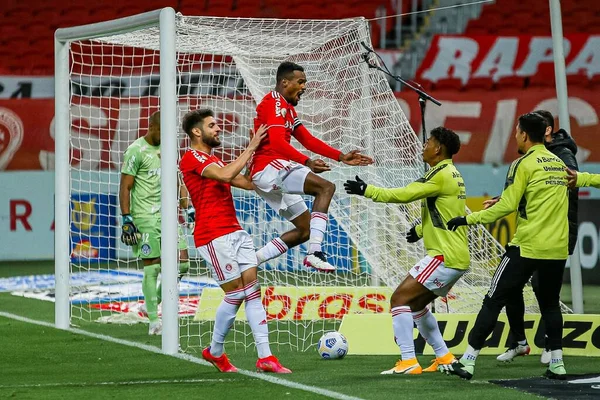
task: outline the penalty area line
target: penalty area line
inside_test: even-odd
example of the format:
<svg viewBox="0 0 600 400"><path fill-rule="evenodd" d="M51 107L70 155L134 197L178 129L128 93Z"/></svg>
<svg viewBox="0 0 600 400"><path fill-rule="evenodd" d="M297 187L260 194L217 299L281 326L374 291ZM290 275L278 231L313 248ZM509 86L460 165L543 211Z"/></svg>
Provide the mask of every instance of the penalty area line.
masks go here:
<svg viewBox="0 0 600 400"><path fill-rule="evenodd" d="M313 386L295 382L280 378L274 375L270 375L241 369L238 369L238 373L247 376L269 382L278 385L321 395L327 397L340 400L362 400L360 398ZM150 352L185 360L197 364L214 368L212 364L200 358L185 353L181 353L170 355L164 354L160 348L144 344L95 333L76 328L71 328L65 331L105 341L137 348ZM3 317L23 322L45 327L57 329L54 324L49 322L36 320L10 313L0 311L0 317Z"/></svg>

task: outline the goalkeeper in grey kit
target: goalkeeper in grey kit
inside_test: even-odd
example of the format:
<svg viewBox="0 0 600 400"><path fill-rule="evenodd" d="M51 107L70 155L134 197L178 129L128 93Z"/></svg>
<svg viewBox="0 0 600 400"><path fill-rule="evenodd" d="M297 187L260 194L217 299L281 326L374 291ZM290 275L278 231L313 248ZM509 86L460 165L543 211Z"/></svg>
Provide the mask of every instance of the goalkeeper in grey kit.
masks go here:
<svg viewBox="0 0 600 400"><path fill-rule="evenodd" d="M142 284L142 289L149 321L149 335L159 335L163 332L161 322L158 316L158 305L161 301L161 287L157 283L159 274L161 270L161 209L160 114L158 110L150 116L148 130L145 136L139 138L128 147L124 155L124 160L121 172L119 198L122 217L122 230L121 241L132 248L135 256L142 259L144 266L144 274ZM179 233L179 270L180 276L188 271L190 266L186 240L180 228ZM195 210L188 206L186 191L181 197L180 206L187 210L187 216L188 222L194 222ZM185 185L180 185L180 191L185 191Z"/></svg>

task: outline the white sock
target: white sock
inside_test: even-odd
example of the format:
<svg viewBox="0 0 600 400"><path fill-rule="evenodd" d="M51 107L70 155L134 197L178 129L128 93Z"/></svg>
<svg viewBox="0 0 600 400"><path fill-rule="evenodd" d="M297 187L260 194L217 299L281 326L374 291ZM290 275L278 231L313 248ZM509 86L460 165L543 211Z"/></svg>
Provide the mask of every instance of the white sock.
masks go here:
<svg viewBox="0 0 600 400"><path fill-rule="evenodd" d="M322 251L321 246L325 232L326 232L328 218L327 214L318 212L311 212L310 228L309 249L308 253L310 254Z"/></svg>
<svg viewBox="0 0 600 400"><path fill-rule="evenodd" d="M420 333L426 341L433 349L437 357L441 357L447 354L449 351L443 338L436 319L427 307L419 312L412 312L413 321L414 321Z"/></svg>
<svg viewBox="0 0 600 400"><path fill-rule="evenodd" d="M479 354L480 350L476 350L470 345L468 345L466 350L460 360L461 362L466 361L470 364L474 364Z"/></svg>
<svg viewBox="0 0 600 400"><path fill-rule="evenodd" d="M254 337L257 351L259 358L264 358L269 356L272 354L270 349L269 340L269 336L266 313L263 305L261 301L261 293L260 284L255 280L244 287L246 298L245 309L246 315Z"/></svg>
<svg viewBox="0 0 600 400"><path fill-rule="evenodd" d="M224 344L225 338L235 320L237 312L245 297L245 293L243 288L227 292L223 300L217 309L216 313L215 322L211 344L210 353L216 357L220 357L224 352Z"/></svg>
<svg viewBox="0 0 600 400"><path fill-rule="evenodd" d="M562 349L560 350L551 350L551 359L550 364L555 364L564 362L563 361L563 351Z"/></svg>
<svg viewBox="0 0 600 400"><path fill-rule="evenodd" d="M259 265L264 262L277 257L284 253L288 250L288 246L283 241L280 237L274 239L256 252L257 259Z"/></svg>
<svg viewBox="0 0 600 400"><path fill-rule="evenodd" d="M415 352L413 336L413 326L414 326L410 306L398 306L391 309L394 334L396 343L400 347L402 361L416 357Z"/></svg>

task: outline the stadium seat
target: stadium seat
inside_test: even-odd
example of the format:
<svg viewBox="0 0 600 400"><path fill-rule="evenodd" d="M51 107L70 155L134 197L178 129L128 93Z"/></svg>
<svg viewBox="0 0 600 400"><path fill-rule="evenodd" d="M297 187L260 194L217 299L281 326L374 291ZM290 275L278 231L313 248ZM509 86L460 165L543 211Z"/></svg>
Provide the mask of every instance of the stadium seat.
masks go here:
<svg viewBox="0 0 600 400"><path fill-rule="evenodd" d="M32 9L27 7L22 7L18 6L11 9L6 10L3 14L4 14L5 18L15 21L26 21L30 19L33 13Z"/></svg>
<svg viewBox="0 0 600 400"><path fill-rule="evenodd" d="M553 74L551 78L550 79L548 75L539 74L539 73L528 78L528 84L527 86L532 88L541 87L541 88L546 87L554 87L555 85L555 79Z"/></svg>
<svg viewBox="0 0 600 400"><path fill-rule="evenodd" d="M596 74L589 79L589 88L593 90L599 90L600 88L600 74Z"/></svg>
<svg viewBox="0 0 600 400"><path fill-rule="evenodd" d="M566 79L568 87L574 86L581 87L588 87L590 84L590 80L586 74L582 73L574 75L567 75Z"/></svg>
<svg viewBox="0 0 600 400"><path fill-rule="evenodd" d="M524 78L516 76L512 76L508 77L503 77L498 80L495 85L497 89L523 89L525 86L525 82Z"/></svg>
<svg viewBox="0 0 600 400"><path fill-rule="evenodd" d="M465 90L485 90L487 91L495 89L495 85L492 79L490 78L479 77L475 78L470 78L465 87Z"/></svg>
<svg viewBox="0 0 600 400"><path fill-rule="evenodd" d="M464 86L462 82L462 80L455 78L444 78L446 79L441 79L434 83L434 90L441 90L458 91L462 90Z"/></svg>

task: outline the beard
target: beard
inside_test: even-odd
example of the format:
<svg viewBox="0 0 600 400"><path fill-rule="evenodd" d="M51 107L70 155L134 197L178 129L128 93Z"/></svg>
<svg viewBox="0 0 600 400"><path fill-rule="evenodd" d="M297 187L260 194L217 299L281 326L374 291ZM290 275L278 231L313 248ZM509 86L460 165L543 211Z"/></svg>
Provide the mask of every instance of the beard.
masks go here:
<svg viewBox="0 0 600 400"><path fill-rule="evenodd" d="M217 147L221 145L221 142L219 138L212 136L208 137L203 137L202 139L205 144L212 148L213 148Z"/></svg>

